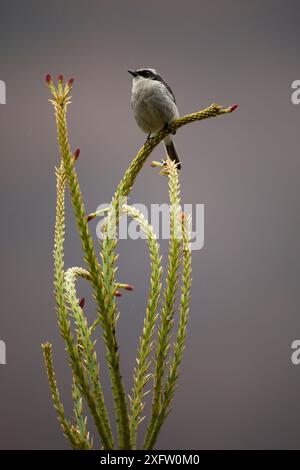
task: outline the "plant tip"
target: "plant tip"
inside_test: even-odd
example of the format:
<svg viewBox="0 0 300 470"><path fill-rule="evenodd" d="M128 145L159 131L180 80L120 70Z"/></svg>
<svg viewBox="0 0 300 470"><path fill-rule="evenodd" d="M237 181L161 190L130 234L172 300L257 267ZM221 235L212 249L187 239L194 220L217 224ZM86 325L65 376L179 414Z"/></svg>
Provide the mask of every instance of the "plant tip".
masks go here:
<svg viewBox="0 0 300 470"><path fill-rule="evenodd" d="M61 73L58 77L58 81L61 82L63 82L63 76Z"/></svg>
<svg viewBox="0 0 300 470"><path fill-rule="evenodd" d="M233 112L238 108L238 104L235 104L230 107L230 111Z"/></svg>
<svg viewBox="0 0 300 470"><path fill-rule="evenodd" d="M70 78L67 83L70 88L72 86L74 82L74 78Z"/></svg>
<svg viewBox="0 0 300 470"><path fill-rule="evenodd" d="M114 295L116 296L114 297L121 297L122 295L122 293L120 291L116 290Z"/></svg>
<svg viewBox="0 0 300 470"><path fill-rule="evenodd" d="M134 286L129 284L125 284L124 287L125 290L129 291L133 291L134 290Z"/></svg>
<svg viewBox="0 0 300 470"><path fill-rule="evenodd" d="M49 73L46 75L46 81L48 84L52 81L51 76Z"/></svg>
<svg viewBox="0 0 300 470"><path fill-rule="evenodd" d="M82 310L84 308L85 302L85 298L84 297L80 300L79 305L81 308Z"/></svg>
<svg viewBox="0 0 300 470"><path fill-rule="evenodd" d="M151 167L155 168L156 167L161 167L163 166L161 162L153 161L151 163Z"/></svg>

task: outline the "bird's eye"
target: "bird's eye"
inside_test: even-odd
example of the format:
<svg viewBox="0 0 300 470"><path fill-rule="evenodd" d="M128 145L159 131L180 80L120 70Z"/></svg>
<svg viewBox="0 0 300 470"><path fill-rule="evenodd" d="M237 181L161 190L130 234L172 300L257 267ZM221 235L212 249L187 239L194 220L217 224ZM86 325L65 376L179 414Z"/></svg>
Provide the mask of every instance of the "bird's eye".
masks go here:
<svg viewBox="0 0 300 470"><path fill-rule="evenodd" d="M144 73L144 77L146 78L150 77L150 72L149 71L145 71Z"/></svg>

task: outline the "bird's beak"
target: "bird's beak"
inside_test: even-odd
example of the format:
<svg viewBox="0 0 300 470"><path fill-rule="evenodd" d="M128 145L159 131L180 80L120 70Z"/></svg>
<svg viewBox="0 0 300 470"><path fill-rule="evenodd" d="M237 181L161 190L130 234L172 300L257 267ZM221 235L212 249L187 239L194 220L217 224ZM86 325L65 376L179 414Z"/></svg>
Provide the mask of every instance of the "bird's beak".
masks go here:
<svg viewBox="0 0 300 470"><path fill-rule="evenodd" d="M136 77L138 75L136 71L132 70L128 70L129 73L134 77Z"/></svg>

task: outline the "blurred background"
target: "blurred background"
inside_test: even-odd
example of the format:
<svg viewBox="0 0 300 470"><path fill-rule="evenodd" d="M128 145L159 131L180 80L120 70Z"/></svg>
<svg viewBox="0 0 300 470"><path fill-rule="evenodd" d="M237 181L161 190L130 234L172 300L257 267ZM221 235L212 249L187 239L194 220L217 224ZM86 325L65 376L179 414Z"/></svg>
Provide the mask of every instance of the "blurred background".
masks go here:
<svg viewBox="0 0 300 470"><path fill-rule="evenodd" d="M55 187L54 168L59 159L53 111L44 79L46 73L76 77L69 111L69 128L72 147L82 149L77 168L88 212L111 199L116 186L145 138L133 120L130 104L131 82L127 69L150 65L160 71L173 88L181 114L193 112L216 102L225 106L238 102L239 108L234 114L188 126L178 132L175 139L182 162L182 196L184 203L205 204L205 244L202 250L193 252L193 282L191 311L186 351L173 411L162 431L157 446L161 449L252 449L300 448L300 368L291 364L291 342L300 338L299 255L300 226L299 207L300 192L299 131L300 107L291 103L291 83L299 78L299 23L300 5L297 0L213 0L157 1L71 0L44 2L36 0L0 0L0 77L7 85L7 104L0 105L1 211L1 298L0 337L7 345L7 365L0 367L0 445L2 449L67 449L53 409L40 346L42 341L52 341L59 385L67 411L71 411L70 376L63 344L58 332L53 295L53 232L55 212ZM145 241L120 241L119 278L136 286L134 293L125 292L118 302L121 312L118 328L123 374L128 392L132 384L132 370L144 315L149 277L148 256ZM138 178L129 202L149 204L167 202L166 181L147 163ZM83 265L82 256L70 205L68 200L66 264ZM78 291L87 298L86 310L91 320L95 314L89 290L82 282ZM160 145L152 157L159 161L165 153ZM107 373L104 369L105 391L110 408ZM103 365L103 349L99 338L99 357ZM95 236L96 223L90 227Z"/></svg>

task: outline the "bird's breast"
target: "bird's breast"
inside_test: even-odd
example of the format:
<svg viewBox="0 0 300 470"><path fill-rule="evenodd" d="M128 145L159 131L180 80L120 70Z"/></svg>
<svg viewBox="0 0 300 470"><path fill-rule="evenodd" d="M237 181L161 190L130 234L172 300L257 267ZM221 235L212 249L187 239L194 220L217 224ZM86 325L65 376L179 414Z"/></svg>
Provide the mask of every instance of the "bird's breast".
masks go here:
<svg viewBox="0 0 300 470"><path fill-rule="evenodd" d="M177 107L166 91L164 85L159 82L147 80L139 82L133 86L132 95L132 107L136 121L140 128L146 133L153 133L158 131L167 123L169 123L176 119L178 115Z"/></svg>

